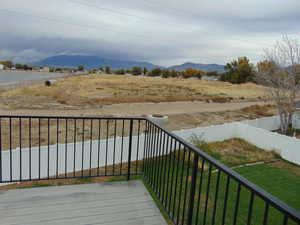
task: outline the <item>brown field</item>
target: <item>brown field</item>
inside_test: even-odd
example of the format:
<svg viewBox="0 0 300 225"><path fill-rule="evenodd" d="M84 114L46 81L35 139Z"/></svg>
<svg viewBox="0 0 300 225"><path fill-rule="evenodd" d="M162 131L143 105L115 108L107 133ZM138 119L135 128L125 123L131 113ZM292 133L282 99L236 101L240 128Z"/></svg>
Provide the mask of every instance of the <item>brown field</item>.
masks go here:
<svg viewBox="0 0 300 225"><path fill-rule="evenodd" d="M14 149L18 147L26 148L30 146L34 147L39 145L43 146L48 145L52 145L58 143L70 143L78 141L94 139L94 140L110 138L116 136L129 136L129 121L117 120L101 120L101 123L98 119L90 120L86 120L84 124L82 119L77 119L76 122L72 119L67 120L63 119L58 120L56 119L31 119L25 118L20 120L18 119L13 119L1 118L1 146L2 150ZM274 115L274 106L270 105L255 105L238 110L213 112L203 112L188 114L179 114L169 115L169 121L167 125L167 130L176 130L213 125L222 124L226 122L230 122L249 119L253 119L261 117ZM134 121L133 126L133 134L135 135L143 133L145 129L145 121Z"/></svg>
<svg viewBox="0 0 300 225"><path fill-rule="evenodd" d="M99 108L104 105L118 103L151 102L200 101L215 102L228 102L232 100L259 100L266 99L265 88L251 83L236 85L224 82L214 81L208 81L193 79L183 79L171 78L167 79L137 76L105 75L87 75L60 79L57 83L50 87L45 87L44 84L37 84L26 87L8 91L2 91L0 94L1 103L7 107L13 109L66 109Z"/></svg>

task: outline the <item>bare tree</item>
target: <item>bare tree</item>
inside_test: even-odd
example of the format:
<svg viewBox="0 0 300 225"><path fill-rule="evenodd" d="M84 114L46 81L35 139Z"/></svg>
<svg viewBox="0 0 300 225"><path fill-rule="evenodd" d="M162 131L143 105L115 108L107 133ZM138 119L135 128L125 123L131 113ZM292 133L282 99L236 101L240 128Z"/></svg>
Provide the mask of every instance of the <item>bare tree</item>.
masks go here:
<svg viewBox="0 0 300 225"><path fill-rule="evenodd" d="M273 100L277 106L278 112L280 117L281 127L281 132L287 134L287 133L292 122L293 115L295 111L296 99L297 93L300 89L300 46L297 39L290 39L287 35L283 35L282 39L275 44L272 48L264 50L264 54L265 60L258 63L257 68L256 80L260 83L269 87L267 90Z"/></svg>

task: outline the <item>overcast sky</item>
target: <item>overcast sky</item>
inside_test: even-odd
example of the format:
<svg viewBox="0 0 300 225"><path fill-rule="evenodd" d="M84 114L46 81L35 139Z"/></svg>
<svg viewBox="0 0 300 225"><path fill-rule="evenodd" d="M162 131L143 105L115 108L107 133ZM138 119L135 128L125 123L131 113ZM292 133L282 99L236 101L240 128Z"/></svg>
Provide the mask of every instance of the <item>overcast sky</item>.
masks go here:
<svg viewBox="0 0 300 225"><path fill-rule="evenodd" d="M269 47L277 41L283 34L287 34L291 37L300 39L300 0L186 0L182 1L174 0L67 0L1 0L0 9L0 60L11 59L17 62L33 62L49 56L63 54L97 55L109 58L149 61L161 65L179 64L185 62L208 63L216 63L223 64L239 56L247 56L255 62L261 59L263 48Z"/></svg>

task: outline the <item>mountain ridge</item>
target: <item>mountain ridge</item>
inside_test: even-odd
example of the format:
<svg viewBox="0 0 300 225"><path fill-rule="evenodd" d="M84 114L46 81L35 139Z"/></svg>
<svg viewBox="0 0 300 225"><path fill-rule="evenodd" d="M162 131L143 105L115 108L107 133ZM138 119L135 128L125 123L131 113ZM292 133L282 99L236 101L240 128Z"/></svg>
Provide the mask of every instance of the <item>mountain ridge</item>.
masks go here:
<svg viewBox="0 0 300 225"><path fill-rule="evenodd" d="M148 62L142 61L120 60L111 59L105 58L98 56L71 55L58 55L56 56L52 56L35 63L33 63L37 66L45 66L68 67L76 67L80 65L84 65L88 69L98 68L105 66L109 66L113 69L130 69L135 66L145 67L149 70L151 70L158 67L164 69L173 69L179 71L183 71L188 68L192 68L201 70L206 71L213 71L224 72L224 65L214 64L205 64L188 62L178 65L171 66L169 67L165 67Z"/></svg>

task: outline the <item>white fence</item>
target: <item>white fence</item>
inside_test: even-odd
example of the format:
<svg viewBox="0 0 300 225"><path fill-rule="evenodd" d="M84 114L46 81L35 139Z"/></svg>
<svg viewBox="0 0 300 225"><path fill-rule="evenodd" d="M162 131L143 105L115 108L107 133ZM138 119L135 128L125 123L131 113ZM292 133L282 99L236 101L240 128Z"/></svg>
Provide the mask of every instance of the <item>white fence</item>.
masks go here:
<svg viewBox="0 0 300 225"><path fill-rule="evenodd" d="M114 160L116 164L121 162L121 150L123 149L123 162L127 162L129 138L124 136L122 149L122 139L118 136L116 139L115 158L113 160L113 153L114 139L103 140L99 141L98 140L75 143L76 150L74 159L74 143L63 144L55 145L51 145L49 149L49 165L48 162L48 146L42 146L40 152L40 157L38 147L31 148L31 169L29 166L29 149L22 148L21 166L22 164L22 174L20 174L20 153L19 149L2 152L2 179L7 181L11 179L13 180L24 179L28 179L30 168L32 179L40 177L43 178L56 175L56 173L61 174L84 170L91 168L96 168L104 166L107 158L102 156L106 153L106 146L108 146L107 165L112 165ZM295 138L285 136L269 131L279 129L279 121L278 117L270 117L253 120L249 120L238 122L228 123L221 125L174 131L174 133L187 141L191 141L193 135L202 135L203 140L209 142L218 141L222 141L233 138L241 138L261 148L268 150L275 150L285 159L296 164L300 165L300 140ZM132 160L142 160L145 137L142 133L139 139L139 146L137 146L137 137L133 136L133 142ZM98 147L100 147L100 160L98 166ZM295 119L295 123L300 125L300 121ZM12 165L10 163L10 153L12 157ZM169 150L174 150L171 145ZM12 166L12 171L9 170Z"/></svg>
<svg viewBox="0 0 300 225"><path fill-rule="evenodd" d="M23 148L22 151L18 149L2 152L2 177L3 181L25 179L29 179L31 174L31 179L44 178L58 174L70 173L76 171L86 170L92 168L96 168L105 166L105 164L110 165L121 163L121 156L123 164L128 162L129 137L120 138L122 137L117 137L115 143L113 138L98 141L97 140L73 143L55 145L49 146L49 159L48 156L48 146L41 146L40 150L36 147L31 148L30 152L28 148ZM137 136L132 136L132 150L131 159L134 161L143 159L144 139L144 134L140 134L139 140ZM98 153L100 153L99 158L99 163L98 160ZM19 174L21 170L23 174ZM22 166L20 171L20 165Z"/></svg>
<svg viewBox="0 0 300 225"><path fill-rule="evenodd" d="M191 142L191 137L194 135L198 136L202 136L203 140L207 142L218 141L223 141L227 139L236 138L240 138L245 140L248 142L266 150L274 150L280 154L282 158L286 160L294 163L300 165L300 139L290 137L273 132L269 131L279 129L280 125L279 118L277 117L270 117L253 120L249 120L238 122L229 123L221 125L215 126L203 127L185 130L175 131L174 133ZM295 119L294 121L296 125L300 124L299 120Z"/></svg>

